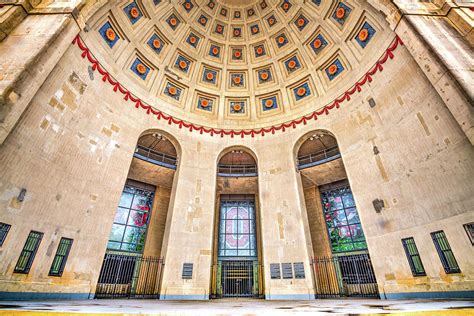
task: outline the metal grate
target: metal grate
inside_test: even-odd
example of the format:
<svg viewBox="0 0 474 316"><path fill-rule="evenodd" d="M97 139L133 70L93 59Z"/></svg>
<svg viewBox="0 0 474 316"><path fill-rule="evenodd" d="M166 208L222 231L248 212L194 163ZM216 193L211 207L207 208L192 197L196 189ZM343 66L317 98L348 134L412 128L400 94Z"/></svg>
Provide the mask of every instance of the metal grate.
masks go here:
<svg viewBox="0 0 474 316"><path fill-rule="evenodd" d="M271 279L281 279L281 273L280 264L278 263L274 263L270 264L270 269Z"/></svg>
<svg viewBox="0 0 474 316"><path fill-rule="evenodd" d="M379 297L378 288L375 276L370 259L368 254L331 257L323 257L312 259L312 268L316 285L315 286L316 298L360 297Z"/></svg>
<svg viewBox="0 0 474 316"><path fill-rule="evenodd" d="M417 248L415 243L414 238L411 237L409 238L402 239L402 243L409 263L412 273L415 276L426 276L426 272L425 271Z"/></svg>
<svg viewBox="0 0 474 316"><path fill-rule="evenodd" d="M6 238L11 227L11 225L4 223L0 222L0 247L2 246Z"/></svg>
<svg viewBox="0 0 474 316"><path fill-rule="evenodd" d="M432 239L435 245L436 249L438 253L444 269L447 274L452 273L460 273L461 271L458 265L450 246L445 234L444 231L439 231L431 233Z"/></svg>
<svg viewBox="0 0 474 316"><path fill-rule="evenodd" d="M249 260L236 261L232 260L221 261L221 275L222 297L257 297L258 295L257 272L258 266L258 262Z"/></svg>
<svg viewBox="0 0 474 316"><path fill-rule="evenodd" d="M72 239L62 237L61 239L57 249L57 251L50 269L49 275L52 276L62 276L65 266L73 241Z"/></svg>
<svg viewBox="0 0 474 316"><path fill-rule="evenodd" d="M282 268L282 273L283 279L292 279L293 277L293 273L292 264L290 263L283 263L281 264Z"/></svg>
<svg viewBox="0 0 474 316"><path fill-rule="evenodd" d="M40 244L41 240L43 236L43 233L34 231L31 231L26 241L17 263L14 270L15 273L22 273L26 274L29 273L31 267L35 256Z"/></svg>
<svg viewBox="0 0 474 316"><path fill-rule="evenodd" d="M474 222L470 223L468 223L463 225L464 228L472 245L474 246Z"/></svg>
<svg viewBox="0 0 474 316"><path fill-rule="evenodd" d="M305 273L304 266L303 262L295 262L297 263L293 263L294 275L295 279L304 279L305 277Z"/></svg>
<svg viewBox="0 0 474 316"><path fill-rule="evenodd" d="M183 263L182 275L182 279L192 279L193 269L193 263Z"/></svg>
<svg viewBox="0 0 474 316"><path fill-rule="evenodd" d="M95 295L96 298L159 298L159 288L161 277L161 273L163 265L163 260L155 257L145 257L129 255L115 254L109 253L105 255L98 282Z"/></svg>

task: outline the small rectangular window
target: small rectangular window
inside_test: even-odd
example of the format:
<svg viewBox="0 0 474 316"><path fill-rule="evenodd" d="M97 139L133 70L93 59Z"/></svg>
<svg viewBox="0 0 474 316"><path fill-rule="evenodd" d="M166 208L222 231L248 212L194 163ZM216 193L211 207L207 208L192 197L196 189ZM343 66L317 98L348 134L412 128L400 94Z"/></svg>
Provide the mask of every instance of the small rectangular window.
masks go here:
<svg viewBox="0 0 474 316"><path fill-rule="evenodd" d="M415 243L414 238L411 237L409 238L402 239L402 243L409 263L412 273L415 276L426 276L426 273L423 266L417 247Z"/></svg>
<svg viewBox="0 0 474 316"><path fill-rule="evenodd" d="M435 245L437 251L446 273L459 273L461 272L450 246L445 234L444 231L439 231L431 233L432 239Z"/></svg>
<svg viewBox="0 0 474 316"><path fill-rule="evenodd" d="M31 231L26 241L17 263L14 270L15 273L21 273L28 274L31 267L35 256L44 233L33 231Z"/></svg>
<svg viewBox="0 0 474 316"><path fill-rule="evenodd" d="M463 225L465 230L472 245L474 246L474 222L470 222L472 223L465 224Z"/></svg>
<svg viewBox="0 0 474 316"><path fill-rule="evenodd" d="M52 266L51 267L49 273L50 276L62 276L64 269L70 250L72 246L73 240L71 239L65 238L61 238L60 242L58 246L56 254L53 260Z"/></svg>
<svg viewBox="0 0 474 316"><path fill-rule="evenodd" d="M4 242L11 227L11 225L4 223L0 222L0 247L2 246Z"/></svg>

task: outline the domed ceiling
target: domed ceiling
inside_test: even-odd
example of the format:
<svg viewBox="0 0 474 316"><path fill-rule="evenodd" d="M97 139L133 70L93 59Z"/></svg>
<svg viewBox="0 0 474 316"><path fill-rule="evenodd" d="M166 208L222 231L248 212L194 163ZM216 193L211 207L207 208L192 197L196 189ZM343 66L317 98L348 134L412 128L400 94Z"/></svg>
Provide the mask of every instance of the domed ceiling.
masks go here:
<svg viewBox="0 0 474 316"><path fill-rule="evenodd" d="M395 37L381 14L364 1L346 0L331 1L327 0L185 0L178 1L149 0L111 2L100 9L88 22L88 31L81 33L81 43L112 79L132 95L166 115L202 126L224 129L248 129L265 127L290 121L322 108L342 95L362 78L387 51Z"/></svg>

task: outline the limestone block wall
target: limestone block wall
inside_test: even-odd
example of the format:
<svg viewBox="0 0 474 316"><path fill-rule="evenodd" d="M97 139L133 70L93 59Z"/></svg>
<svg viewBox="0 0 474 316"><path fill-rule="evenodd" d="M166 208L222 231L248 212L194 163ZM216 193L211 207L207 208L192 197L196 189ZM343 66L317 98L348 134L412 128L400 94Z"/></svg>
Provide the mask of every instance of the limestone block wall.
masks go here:
<svg viewBox="0 0 474 316"><path fill-rule="evenodd" d="M135 145L140 134L147 129L163 130L173 136L180 145L182 151L171 193L162 253L166 261L161 289L164 298L206 298L209 293L212 258L213 226L215 213L216 165L219 154L229 146L245 146L254 152L258 159L265 293L267 298L310 298L314 290L309 264L312 248L302 185L295 167L294 146L301 137L312 130L326 129L336 136L366 236L380 291L383 297L405 297L417 295L464 295L473 288L473 249L461 225L474 220L472 179L474 175L472 146L445 104L405 47L398 48L395 56L364 90L331 114L284 132L251 138L222 138L203 135L165 123L137 109L102 81L95 71L90 73L76 46L71 45L33 98L19 122L0 147L0 221L13 225L8 237L0 251L0 289L2 297L18 297L20 292L69 297L88 297L94 290L117 204L127 175ZM454 275L445 275L429 233L441 229L445 231L462 272ZM29 230L42 231L44 236L29 275L14 274L13 270ZM305 262L306 280L270 280L269 262ZM428 277L413 278L399 239L411 236L415 237ZM62 278L47 276L59 239L63 236L73 238L74 243ZM194 262L193 280L179 279L183 262ZM380 214L375 213L371 201L377 198L383 199L386 206ZM26 199L21 204L15 199L22 187L27 189ZM372 97L377 105L372 109L367 102ZM377 146L380 153L374 156L373 146Z"/></svg>

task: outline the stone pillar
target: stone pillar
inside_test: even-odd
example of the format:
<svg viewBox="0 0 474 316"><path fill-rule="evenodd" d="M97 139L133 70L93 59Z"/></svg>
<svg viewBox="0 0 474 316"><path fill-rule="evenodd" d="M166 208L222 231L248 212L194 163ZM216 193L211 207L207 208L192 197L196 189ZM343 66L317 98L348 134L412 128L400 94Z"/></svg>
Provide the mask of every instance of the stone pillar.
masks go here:
<svg viewBox="0 0 474 316"><path fill-rule="evenodd" d="M263 268L264 272L265 294L266 299L314 299L314 288L313 277L310 264L311 241L309 230L302 189L291 153L290 141L283 142L264 149L259 153L259 179L262 231ZM305 279L271 279L270 270L270 264L292 263L303 262L305 271ZM278 152L287 154L279 154L275 160L275 148L278 148Z"/></svg>
<svg viewBox="0 0 474 316"><path fill-rule="evenodd" d="M209 298L210 286L214 215L214 209L216 173L215 157L218 155L199 143L194 151L193 141L189 141L185 146L190 148L184 148L175 177L168 214L167 225L163 242L162 258L164 256L164 267L160 293L161 299L170 300L196 299L201 300ZM182 269L184 263L193 263L193 273L191 279L182 279Z"/></svg>

